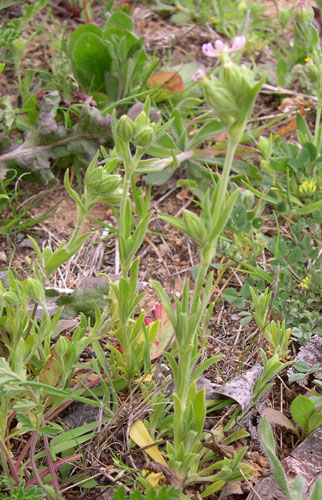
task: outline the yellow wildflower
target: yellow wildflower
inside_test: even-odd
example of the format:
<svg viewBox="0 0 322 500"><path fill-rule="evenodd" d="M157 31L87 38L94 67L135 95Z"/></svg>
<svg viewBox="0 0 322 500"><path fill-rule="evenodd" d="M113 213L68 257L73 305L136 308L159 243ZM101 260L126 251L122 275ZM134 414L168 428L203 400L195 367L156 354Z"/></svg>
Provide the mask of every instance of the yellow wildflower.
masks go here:
<svg viewBox="0 0 322 500"><path fill-rule="evenodd" d="M309 290L310 288L311 282L311 278L308 276L306 276L302 281L300 284L300 286L302 289Z"/></svg>
<svg viewBox="0 0 322 500"><path fill-rule="evenodd" d="M315 180L312 177L311 179L304 181L299 187L299 191L301 195L305 196L309 196L313 195L317 188Z"/></svg>

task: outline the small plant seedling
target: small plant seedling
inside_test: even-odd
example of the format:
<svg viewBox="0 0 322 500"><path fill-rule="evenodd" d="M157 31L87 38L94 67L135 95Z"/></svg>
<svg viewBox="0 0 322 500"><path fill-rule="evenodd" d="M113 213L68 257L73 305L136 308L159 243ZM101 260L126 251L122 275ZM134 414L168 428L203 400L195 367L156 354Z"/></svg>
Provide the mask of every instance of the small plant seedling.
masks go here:
<svg viewBox="0 0 322 500"><path fill-rule="evenodd" d="M299 439L303 440L321 425L322 421L322 412L318 410L314 401L306 396L298 395L293 401L290 408L292 417L295 423L295 424L283 414L283 413L273 409L267 409L263 411L263 415L265 415L270 422L287 428L296 434Z"/></svg>

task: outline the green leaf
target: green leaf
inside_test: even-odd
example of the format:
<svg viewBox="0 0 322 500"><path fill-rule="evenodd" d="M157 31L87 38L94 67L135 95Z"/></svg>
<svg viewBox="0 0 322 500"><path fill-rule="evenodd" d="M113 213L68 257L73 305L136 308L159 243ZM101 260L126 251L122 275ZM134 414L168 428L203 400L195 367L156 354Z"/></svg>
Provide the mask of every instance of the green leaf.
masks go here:
<svg viewBox="0 0 322 500"><path fill-rule="evenodd" d="M227 288L223 293L223 295L224 299L231 303L235 302L239 297L239 295L235 288L229 287L231 288Z"/></svg>
<svg viewBox="0 0 322 500"><path fill-rule="evenodd" d="M311 495L310 500L320 500L322 497L322 475L320 475L316 481L315 481L313 490Z"/></svg>
<svg viewBox="0 0 322 500"><path fill-rule="evenodd" d="M291 405L291 413L294 420L300 425L303 430L306 430L308 426L310 416L316 411L316 407L313 401L306 397L302 395L298 395L293 401Z"/></svg>
<svg viewBox="0 0 322 500"><path fill-rule="evenodd" d="M180 231L184 233L185 233L185 225L182 219L174 216L163 214L161 214L160 217L163 220L167 223L168 223Z"/></svg>
<svg viewBox="0 0 322 500"><path fill-rule="evenodd" d="M264 410L263 409L262 416L266 416L270 423L273 423L287 428L298 434L296 427L294 425L284 414L279 411L275 410L271 408L268 408Z"/></svg>
<svg viewBox="0 0 322 500"><path fill-rule="evenodd" d="M130 16L129 16L125 13L121 11L117 11L112 13L107 22L104 29L110 28L111 27L115 27L124 30L133 31L134 27L134 24Z"/></svg>
<svg viewBox="0 0 322 500"><path fill-rule="evenodd" d="M111 500L126 500L126 494L125 490L123 486L119 486L112 496Z"/></svg>
<svg viewBox="0 0 322 500"><path fill-rule="evenodd" d="M227 445L228 445L238 440L249 436L249 432L241 430L242 431L237 431L228 436L228 438L224 439L224 444Z"/></svg>
<svg viewBox="0 0 322 500"><path fill-rule="evenodd" d="M201 432L205 424L206 412L205 390L204 388L199 391L196 394L195 398L193 402L193 407L194 419L193 417L194 425L194 429L199 433Z"/></svg>
<svg viewBox="0 0 322 500"><path fill-rule="evenodd" d="M322 200L317 200L319 201L314 202L299 208L294 211L294 215L298 216L300 215L304 215L311 214L313 211L318 210L322 207Z"/></svg>
<svg viewBox="0 0 322 500"><path fill-rule="evenodd" d="M205 498L210 495L221 489L225 484L227 482L224 480L218 480L220 481L216 481L210 486L200 494L201 498Z"/></svg>
<svg viewBox="0 0 322 500"><path fill-rule="evenodd" d="M316 412L312 414L309 418L308 429L308 433L310 433L317 429L322 423L322 412L320 411L321 412Z"/></svg>
<svg viewBox="0 0 322 500"><path fill-rule="evenodd" d="M298 113L297 112L296 119L296 130L301 133L300 134L298 133L298 136L300 141L302 145L307 142L311 142L313 145L313 138L308 125L304 117Z"/></svg>
<svg viewBox="0 0 322 500"><path fill-rule="evenodd" d="M73 67L76 77L84 89L89 90L102 91L105 87L105 72L110 71L111 65L111 58L109 49L106 43L96 34L92 32L86 32L77 37L77 39L73 45L72 54L71 56Z"/></svg>
<svg viewBox="0 0 322 500"><path fill-rule="evenodd" d="M260 428L260 437L262 444L271 464L274 477L277 483L281 490L286 496L288 500L291 500L292 498L287 482L286 475L282 466L275 452L275 442L272 430L268 420L265 416L261 421Z"/></svg>
<svg viewBox="0 0 322 500"><path fill-rule="evenodd" d="M197 133L193 135L189 141L189 148L193 148L206 141L212 138L217 134L221 132L225 129L221 121L214 119L204 125Z"/></svg>

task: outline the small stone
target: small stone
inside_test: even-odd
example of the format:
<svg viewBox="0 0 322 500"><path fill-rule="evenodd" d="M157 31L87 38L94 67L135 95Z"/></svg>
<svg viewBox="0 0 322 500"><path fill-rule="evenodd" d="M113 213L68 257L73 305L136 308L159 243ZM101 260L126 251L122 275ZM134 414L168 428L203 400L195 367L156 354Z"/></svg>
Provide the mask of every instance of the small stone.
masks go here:
<svg viewBox="0 0 322 500"><path fill-rule="evenodd" d="M7 256L4 251L0 251L0 262L3 263L7 263L8 259Z"/></svg>

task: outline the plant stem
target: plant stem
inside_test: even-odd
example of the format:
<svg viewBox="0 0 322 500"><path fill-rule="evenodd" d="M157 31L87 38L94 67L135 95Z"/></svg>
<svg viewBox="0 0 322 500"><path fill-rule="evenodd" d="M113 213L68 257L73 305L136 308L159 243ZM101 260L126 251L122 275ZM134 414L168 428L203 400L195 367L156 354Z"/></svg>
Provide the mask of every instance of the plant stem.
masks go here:
<svg viewBox="0 0 322 500"><path fill-rule="evenodd" d="M215 253L218 235L213 235L213 240L201 249L201 260L193 294L190 311L190 315L198 311L198 305L202 289L203 283L212 259ZM230 172L233 159L238 144L228 136L227 150L222 175L219 181L219 185L215 210L215 219L213 222L213 227L215 227L220 217L225 199Z"/></svg>
<svg viewBox="0 0 322 500"><path fill-rule="evenodd" d="M120 236L126 238L126 209L131 181L132 175L132 171L130 168L126 168L125 172L125 176L123 184L123 188L120 209L120 213L119 228ZM122 276L123 274L123 268L122 270Z"/></svg>
<svg viewBox="0 0 322 500"><path fill-rule="evenodd" d="M83 456L81 453L80 453L61 459L57 460L54 464L53 462L53 468L55 471L61 467L66 464L68 464L79 459ZM50 472L50 470L48 466L47 468L38 474L41 479L47 476ZM36 478L32 478L27 484L26 482L26 488L37 484L37 482Z"/></svg>
<svg viewBox="0 0 322 500"><path fill-rule="evenodd" d="M35 458L36 448L37 439L38 435L38 431L34 430L32 434L31 448L30 451L30 459L31 467L38 485L38 486L42 487L44 486L38 470Z"/></svg>
<svg viewBox="0 0 322 500"><path fill-rule="evenodd" d="M201 261L199 267L197 278L195 283L190 310L190 315L197 313L203 285L204 281L206 275L212 259L215 248L214 249L215 245L212 245L210 250L206 251L203 248L201 251Z"/></svg>
<svg viewBox="0 0 322 500"><path fill-rule="evenodd" d="M319 97L317 105L316 119L315 124L314 140L314 144L318 149L320 148L320 144L318 144L319 135L319 131L321 118L322 105L322 101Z"/></svg>
<svg viewBox="0 0 322 500"><path fill-rule="evenodd" d="M17 486L19 485L20 481L19 476L16 470L15 464L11 457L7 448L1 437L0 438L0 447L2 450L6 460L8 462L11 473L12 476ZM7 463L2 460L1 461L4 469L4 473Z"/></svg>
<svg viewBox="0 0 322 500"><path fill-rule="evenodd" d="M43 437L44 444L46 455L48 466L50 473L54 489L57 494L60 490L59 485L55 471L54 465L51 457L49 444L48 440L48 436L44 434L42 437ZM43 424L41 425L45 425L45 422L43 418ZM39 475L39 476L41 480L41 476Z"/></svg>
<svg viewBox="0 0 322 500"><path fill-rule="evenodd" d="M222 206L225 200L228 182L231 168L235 152L239 142L237 142L228 135L227 149L221 179L220 177L218 192L216 202L215 219L213 223L213 228L217 224L222 212Z"/></svg>
<svg viewBox="0 0 322 500"><path fill-rule="evenodd" d="M72 247L74 243L75 243L77 239L83 223L86 216L86 213L81 209L77 206L77 222L70 240L67 245L68 247Z"/></svg>

